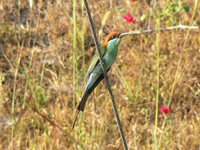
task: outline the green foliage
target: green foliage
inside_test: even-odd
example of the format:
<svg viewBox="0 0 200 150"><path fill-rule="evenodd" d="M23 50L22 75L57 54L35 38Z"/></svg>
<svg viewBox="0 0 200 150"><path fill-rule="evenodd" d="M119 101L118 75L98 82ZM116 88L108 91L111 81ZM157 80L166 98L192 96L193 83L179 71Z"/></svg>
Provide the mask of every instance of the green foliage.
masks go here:
<svg viewBox="0 0 200 150"><path fill-rule="evenodd" d="M180 18L180 13L184 12L182 11L189 12L189 6L185 3L184 3L180 0L174 0L176 1L171 1L168 3L167 4L164 8L160 14L160 19L162 20L166 20L166 24L169 26L171 26L177 24Z"/></svg>
<svg viewBox="0 0 200 150"><path fill-rule="evenodd" d="M185 3L183 3L182 6L186 13L187 11L187 14L190 10L189 6Z"/></svg>

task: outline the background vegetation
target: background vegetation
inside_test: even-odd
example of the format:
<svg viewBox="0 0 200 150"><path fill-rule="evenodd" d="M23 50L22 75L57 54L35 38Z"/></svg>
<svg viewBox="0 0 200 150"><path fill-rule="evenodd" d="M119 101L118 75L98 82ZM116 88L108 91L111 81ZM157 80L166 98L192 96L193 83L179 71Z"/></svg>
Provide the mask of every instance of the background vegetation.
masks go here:
<svg viewBox="0 0 200 150"><path fill-rule="evenodd" d="M89 98L84 114L80 118L74 130L71 129L77 104L80 100L84 87L84 77L90 60L94 52L94 44L84 7L83 1L51 0L1 0L0 5L0 128L0 149L110 149L123 149L117 125L113 113L111 101L104 82L100 84ZM108 74L116 100L128 143L130 149L180 149L184 150L193 149L200 149L200 52L200 29L196 30L174 30L158 33L125 37L120 46L120 51L116 62ZM125 32L140 29L151 29L182 24L200 26L200 4L198 0L168 0L155 2L127 0L111 0L105 1L89 0L99 38L102 43L106 35L113 31ZM133 23L126 22L122 17L127 13L132 14L137 20ZM165 115L160 112L160 107L169 105L172 111Z"/></svg>

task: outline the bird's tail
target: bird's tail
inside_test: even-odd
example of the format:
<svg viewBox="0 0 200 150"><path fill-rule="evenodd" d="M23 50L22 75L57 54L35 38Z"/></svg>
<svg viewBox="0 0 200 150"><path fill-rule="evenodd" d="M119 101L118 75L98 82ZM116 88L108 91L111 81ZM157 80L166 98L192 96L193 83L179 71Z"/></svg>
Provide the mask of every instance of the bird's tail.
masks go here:
<svg viewBox="0 0 200 150"><path fill-rule="evenodd" d="M78 106L77 109L76 115L75 116L75 120L74 120L72 128L74 128L75 125L78 119L78 116L80 111L84 111L85 105L89 95L91 94L89 93L86 91L85 91Z"/></svg>
<svg viewBox="0 0 200 150"><path fill-rule="evenodd" d="M77 110L76 112L75 119L72 126L72 128L73 130L78 119L78 117L80 110Z"/></svg>
<svg viewBox="0 0 200 150"><path fill-rule="evenodd" d="M86 90L83 95L79 104L77 108L79 111L84 111L85 105L89 95L90 95L91 92L89 92Z"/></svg>

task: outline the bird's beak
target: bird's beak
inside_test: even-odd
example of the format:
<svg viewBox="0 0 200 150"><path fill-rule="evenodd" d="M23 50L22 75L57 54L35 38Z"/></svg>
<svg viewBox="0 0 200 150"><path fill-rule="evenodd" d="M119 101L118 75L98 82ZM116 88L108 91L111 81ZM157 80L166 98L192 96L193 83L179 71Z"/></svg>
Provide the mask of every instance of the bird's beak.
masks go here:
<svg viewBox="0 0 200 150"><path fill-rule="evenodd" d="M124 32L126 33L121 33L119 36L119 38L121 38L127 35L132 35L134 33L130 32Z"/></svg>

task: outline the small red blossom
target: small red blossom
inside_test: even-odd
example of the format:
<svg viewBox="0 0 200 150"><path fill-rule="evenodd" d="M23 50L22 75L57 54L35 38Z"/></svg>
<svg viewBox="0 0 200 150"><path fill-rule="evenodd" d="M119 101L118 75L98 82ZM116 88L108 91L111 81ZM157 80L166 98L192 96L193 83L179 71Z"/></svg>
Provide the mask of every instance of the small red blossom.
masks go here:
<svg viewBox="0 0 200 150"><path fill-rule="evenodd" d="M160 109L160 112L165 115L169 113L170 112L172 112L172 109L166 106L162 106Z"/></svg>
<svg viewBox="0 0 200 150"><path fill-rule="evenodd" d="M125 18L123 19L129 23L134 23L136 21L135 17L130 14L131 13L126 13L123 18Z"/></svg>
<svg viewBox="0 0 200 150"><path fill-rule="evenodd" d="M136 0L131 0L131 2L136 2Z"/></svg>

